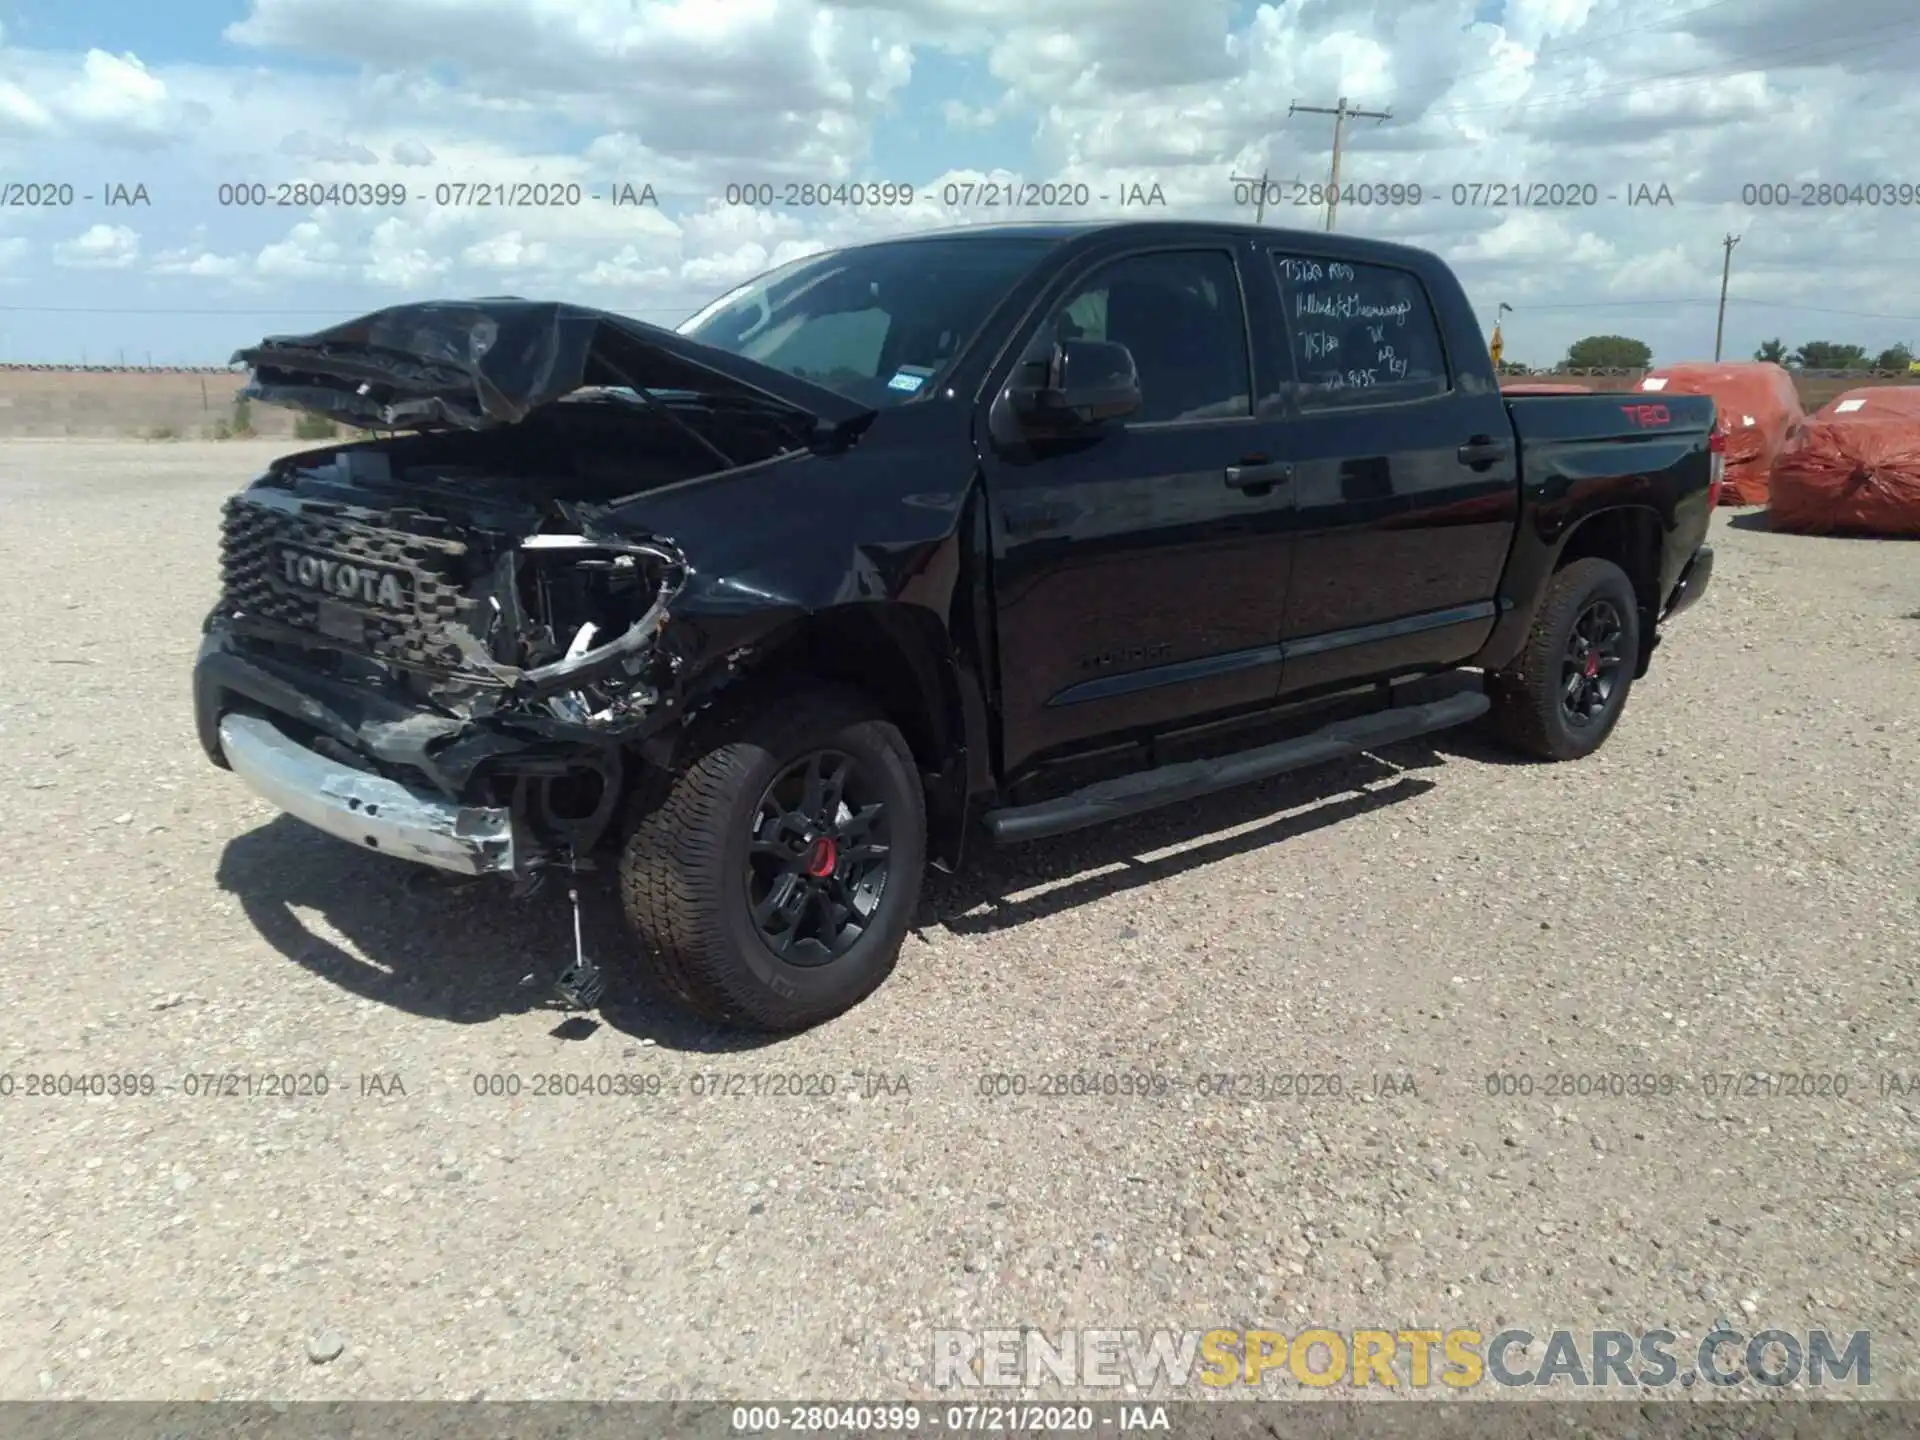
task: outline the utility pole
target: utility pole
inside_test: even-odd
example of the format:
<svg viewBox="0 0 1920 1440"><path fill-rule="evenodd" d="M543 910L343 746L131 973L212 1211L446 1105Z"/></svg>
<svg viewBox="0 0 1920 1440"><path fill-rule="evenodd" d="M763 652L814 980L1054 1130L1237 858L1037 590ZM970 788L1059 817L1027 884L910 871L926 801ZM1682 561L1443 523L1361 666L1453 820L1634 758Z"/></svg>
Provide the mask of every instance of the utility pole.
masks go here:
<svg viewBox="0 0 1920 1440"><path fill-rule="evenodd" d="M1230 176L1231 181L1236 185L1258 185L1258 196L1256 204L1256 225L1264 224L1264 209L1270 183L1269 171L1264 168L1258 179L1236 175Z"/></svg>
<svg viewBox="0 0 1920 1440"><path fill-rule="evenodd" d="M1345 118L1371 118L1381 121L1391 118L1391 111L1371 111L1349 108L1346 96L1340 96L1336 107L1323 107L1291 103L1288 116L1298 113L1331 114L1335 117L1335 124L1330 177L1330 191L1327 204L1325 230L1333 231L1339 181L1339 170Z"/></svg>
<svg viewBox="0 0 1920 1440"><path fill-rule="evenodd" d="M1730 270L1731 251L1740 240L1741 236L1728 233L1724 239L1723 272L1719 301L1714 354L1715 363L1721 360L1725 310Z"/></svg>

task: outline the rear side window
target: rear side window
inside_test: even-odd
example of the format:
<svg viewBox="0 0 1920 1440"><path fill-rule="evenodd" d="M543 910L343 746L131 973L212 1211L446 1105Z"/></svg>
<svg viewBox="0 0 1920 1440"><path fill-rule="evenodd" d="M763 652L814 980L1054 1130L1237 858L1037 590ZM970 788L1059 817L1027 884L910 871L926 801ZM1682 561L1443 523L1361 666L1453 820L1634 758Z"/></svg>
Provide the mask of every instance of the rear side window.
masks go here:
<svg viewBox="0 0 1920 1440"><path fill-rule="evenodd" d="M1302 407L1311 409L1403 403L1445 394L1451 386L1437 319L1423 287L1414 274L1390 267L1337 261L1311 255L1273 255Z"/></svg>

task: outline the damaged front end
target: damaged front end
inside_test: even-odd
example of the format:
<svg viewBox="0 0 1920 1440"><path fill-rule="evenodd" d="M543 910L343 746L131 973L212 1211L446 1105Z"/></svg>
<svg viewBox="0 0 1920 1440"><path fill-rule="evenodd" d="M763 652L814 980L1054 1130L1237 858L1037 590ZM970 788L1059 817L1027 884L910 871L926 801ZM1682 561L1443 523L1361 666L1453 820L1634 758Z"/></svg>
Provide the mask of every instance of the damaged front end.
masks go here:
<svg viewBox="0 0 1920 1440"><path fill-rule="evenodd" d="M251 395L372 425L422 431L287 457L227 502L222 520L222 595L208 617L195 675L196 724L206 753L292 816L365 848L462 874L532 875L551 864L574 867L609 834L648 741L683 716L702 690L675 608L694 571L675 541L611 518L647 491L837 444L858 415L829 399L809 408L813 387L636 323L570 307L499 301L401 307L313 336L271 341L238 356L255 367Z"/></svg>
<svg viewBox="0 0 1920 1440"><path fill-rule="evenodd" d="M288 489L266 482L229 501L224 527L222 597L209 617L197 678L203 739L211 755L295 817L362 846L461 873L523 873L596 846L629 779L630 747L678 714L684 658L664 640L689 566L671 542L598 534L579 507L560 505L543 522L571 526L518 533L474 520L425 522L418 510L381 513L328 501L314 471L294 470Z"/></svg>

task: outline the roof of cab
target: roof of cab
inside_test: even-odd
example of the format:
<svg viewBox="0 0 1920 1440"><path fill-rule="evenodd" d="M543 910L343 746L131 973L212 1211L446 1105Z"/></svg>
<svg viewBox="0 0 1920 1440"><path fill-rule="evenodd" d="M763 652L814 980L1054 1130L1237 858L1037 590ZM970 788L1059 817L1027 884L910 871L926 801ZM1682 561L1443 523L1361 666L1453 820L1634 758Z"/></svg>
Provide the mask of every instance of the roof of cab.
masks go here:
<svg viewBox="0 0 1920 1440"><path fill-rule="evenodd" d="M1201 219L1153 219L1147 220L1029 221L968 224L880 238L844 248L854 249L928 241L976 238L994 238L1069 241L1104 235L1131 235L1146 241L1158 234L1206 233L1267 240L1279 246L1327 254L1354 256L1373 255L1384 261L1417 256L1431 260L1431 252L1398 243L1314 230Z"/></svg>

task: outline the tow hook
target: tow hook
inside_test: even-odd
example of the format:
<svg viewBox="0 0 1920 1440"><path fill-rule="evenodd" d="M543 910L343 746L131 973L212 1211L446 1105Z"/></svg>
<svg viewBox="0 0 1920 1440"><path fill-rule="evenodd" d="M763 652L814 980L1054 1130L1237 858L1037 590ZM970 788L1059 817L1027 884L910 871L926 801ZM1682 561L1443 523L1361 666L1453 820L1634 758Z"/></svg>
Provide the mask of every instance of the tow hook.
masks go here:
<svg viewBox="0 0 1920 1440"><path fill-rule="evenodd" d="M573 962L559 974L553 990L564 1007L574 1010L589 1010L596 1007L605 994L606 984L603 969L588 956L584 948L581 905L577 875L581 870L591 868L590 862L583 862L570 852L567 866L568 872L567 891L572 920Z"/></svg>

